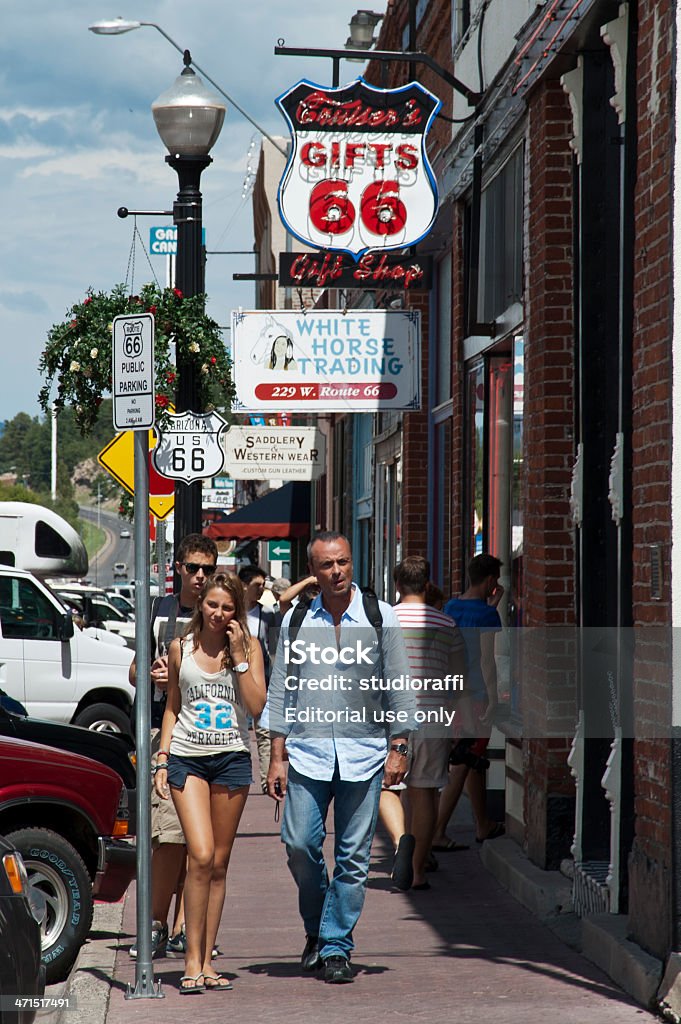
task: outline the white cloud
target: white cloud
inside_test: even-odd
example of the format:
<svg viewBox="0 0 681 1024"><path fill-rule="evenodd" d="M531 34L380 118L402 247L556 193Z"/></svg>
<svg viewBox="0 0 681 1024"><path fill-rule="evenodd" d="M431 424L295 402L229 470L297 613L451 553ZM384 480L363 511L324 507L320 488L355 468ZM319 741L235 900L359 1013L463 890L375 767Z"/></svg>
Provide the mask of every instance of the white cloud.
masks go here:
<svg viewBox="0 0 681 1024"><path fill-rule="evenodd" d="M23 161L33 160L43 158L51 155L55 152L54 148L43 145L27 138L18 138L10 144L0 144L0 159Z"/></svg>
<svg viewBox="0 0 681 1024"><path fill-rule="evenodd" d="M167 170L154 154L139 154L132 150L123 150L108 148L84 150L76 153L68 153L48 159L25 168L21 173L21 177L28 178L39 176L68 175L86 181L104 180L123 171L148 185L155 184L161 187L167 186L168 180Z"/></svg>
<svg viewBox="0 0 681 1024"><path fill-rule="evenodd" d="M331 61L274 56L273 49L280 36L291 46L342 47L357 1L252 0L247 5L209 0L135 0L134 9L119 9L108 0L32 0L13 5L0 41L0 157L3 173L3 294L0 298L0 336L14 341L3 346L3 373L0 382L0 418L6 419L23 410L35 415L41 380L36 365L50 325L61 320L89 286L106 291L125 277L134 224L116 218L116 208L169 210L177 190L177 177L164 161L164 151L153 124L149 105L181 70L181 57L153 27L115 37L97 37L86 30L93 21L120 15L156 22L183 47L187 46L201 66L271 135L287 134L273 99L300 78L330 82ZM240 199L252 126L231 106L210 167L203 175L204 219L209 249L250 250L252 246L252 206ZM206 270L210 313L226 325L231 307L253 305L253 283L232 282L232 272L255 270L252 256L210 256ZM137 251L136 285L152 276L145 255ZM138 218L139 231L148 244L149 226L165 221ZM355 78L361 68L342 63L341 80ZM165 260L154 256L152 263L159 279L164 281Z"/></svg>

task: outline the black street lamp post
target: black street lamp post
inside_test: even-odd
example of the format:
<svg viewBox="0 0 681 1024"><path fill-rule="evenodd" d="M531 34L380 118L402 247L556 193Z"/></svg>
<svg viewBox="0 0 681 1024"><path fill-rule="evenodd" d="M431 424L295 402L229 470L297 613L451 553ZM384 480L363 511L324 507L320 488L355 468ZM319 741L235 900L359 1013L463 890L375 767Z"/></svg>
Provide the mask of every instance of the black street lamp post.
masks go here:
<svg viewBox="0 0 681 1024"><path fill-rule="evenodd" d="M159 135L170 152L165 161L178 173L179 191L173 206L173 219L177 229L177 247L175 287L186 297L192 297L205 292L204 257L202 239L202 197L200 189L201 172L213 161L208 154L218 137L223 123L226 109L221 100L206 87L190 66L191 58L188 50L184 52L185 68L173 85L152 104L152 111ZM190 533L202 533L201 481L190 484L178 482L175 488L175 542ZM176 396L176 410L201 412L195 365L177 354L178 385Z"/></svg>

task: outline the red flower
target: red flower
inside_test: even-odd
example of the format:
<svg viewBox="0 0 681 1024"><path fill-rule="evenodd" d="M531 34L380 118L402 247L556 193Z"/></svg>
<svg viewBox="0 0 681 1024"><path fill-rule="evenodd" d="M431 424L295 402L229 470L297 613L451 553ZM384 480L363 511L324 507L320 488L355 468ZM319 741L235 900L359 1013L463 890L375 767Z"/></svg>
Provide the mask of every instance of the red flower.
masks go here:
<svg viewBox="0 0 681 1024"><path fill-rule="evenodd" d="M212 365L216 365L217 361L216 357L214 356L213 355L210 359L210 361Z"/></svg>
<svg viewBox="0 0 681 1024"><path fill-rule="evenodd" d="M148 312L155 314L157 310L157 309L156 305L152 305L148 307Z"/></svg>
<svg viewBox="0 0 681 1024"><path fill-rule="evenodd" d="M126 510L124 505L120 504L118 509L119 515L121 515L125 514Z"/></svg>
<svg viewBox="0 0 681 1024"><path fill-rule="evenodd" d="M90 304L92 302L92 298L89 296L84 299L83 304L86 305Z"/></svg>
<svg viewBox="0 0 681 1024"><path fill-rule="evenodd" d="M173 288L173 292L178 299L182 299L183 298L183 294L181 290L177 288Z"/></svg>
<svg viewBox="0 0 681 1024"><path fill-rule="evenodd" d="M173 384L174 383L176 379L176 375L174 372L170 371L166 373L166 379L169 384Z"/></svg>
<svg viewBox="0 0 681 1024"><path fill-rule="evenodd" d="M155 400L157 407L161 408L165 408L169 405L169 401L168 397L162 394L157 394Z"/></svg>
<svg viewBox="0 0 681 1024"><path fill-rule="evenodd" d="M102 397L98 397L100 396L96 397L95 402L96 406L100 406L101 405L103 400Z"/></svg>
<svg viewBox="0 0 681 1024"><path fill-rule="evenodd" d="M73 328L77 326L77 319L74 318L70 323L70 327Z"/></svg>

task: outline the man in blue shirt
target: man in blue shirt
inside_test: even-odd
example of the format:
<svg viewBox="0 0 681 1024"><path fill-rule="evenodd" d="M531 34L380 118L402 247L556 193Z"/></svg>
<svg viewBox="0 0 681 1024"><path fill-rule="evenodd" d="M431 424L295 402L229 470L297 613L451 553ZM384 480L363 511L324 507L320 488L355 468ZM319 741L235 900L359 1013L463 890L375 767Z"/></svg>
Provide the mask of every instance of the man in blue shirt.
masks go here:
<svg viewBox="0 0 681 1024"><path fill-rule="evenodd" d="M466 693L469 699L477 738L469 753L476 758L484 759L498 703L495 652L495 635L503 628L497 607L505 591L498 582L502 563L494 556L484 553L474 557L468 564L468 588L460 597L449 599L443 611L456 622L464 639L466 667ZM437 823L432 849L438 852L449 852L461 847L445 833L446 827L463 790L466 785L476 823L476 841L480 843L504 834L504 825L489 818L487 813L486 780L484 771L471 769L469 764L455 764L450 771L450 782L441 792Z"/></svg>
<svg viewBox="0 0 681 1024"><path fill-rule="evenodd" d="M304 971L324 967L326 982L341 983L353 981L349 958L354 945L352 935L364 903L371 845L375 830L382 782L391 786L401 781L407 769L408 737L414 726L415 700L408 686L408 661L398 620L389 604L378 602L382 621L378 628L370 622L359 587L354 583L350 543L344 535L328 531L317 534L308 545L308 561L322 591L310 604L296 636L290 636L291 609L284 618L268 695L267 715L272 742L268 792L277 802L286 799L281 838L287 849L289 867L299 890L299 908L306 932L306 944L301 960ZM334 878L328 879L323 853L326 814L334 799ZM288 778L285 766L285 747L289 763Z"/></svg>

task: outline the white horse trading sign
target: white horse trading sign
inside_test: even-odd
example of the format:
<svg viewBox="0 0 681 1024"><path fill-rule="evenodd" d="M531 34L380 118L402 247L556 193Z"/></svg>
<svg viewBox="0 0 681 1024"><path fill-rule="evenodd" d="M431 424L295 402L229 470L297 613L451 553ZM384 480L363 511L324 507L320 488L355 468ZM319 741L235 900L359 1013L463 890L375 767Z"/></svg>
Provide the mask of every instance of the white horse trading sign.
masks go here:
<svg viewBox="0 0 681 1024"><path fill-rule="evenodd" d="M278 200L281 219L290 233L312 247L349 252L356 259L369 249L392 250L414 245L430 231L437 212L438 200L436 181L425 150L425 137L441 104L435 96L416 82L388 91L370 86L361 78L341 88L325 88L304 79L276 100L293 134L292 150L279 187Z"/></svg>
<svg viewBox="0 0 681 1024"><path fill-rule="evenodd" d="M228 423L217 412L201 413L187 411L169 415L169 424L160 432L158 426L159 440L152 453L153 466L162 476L190 483L196 480L217 476L223 468L224 454L219 435Z"/></svg>

